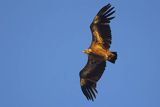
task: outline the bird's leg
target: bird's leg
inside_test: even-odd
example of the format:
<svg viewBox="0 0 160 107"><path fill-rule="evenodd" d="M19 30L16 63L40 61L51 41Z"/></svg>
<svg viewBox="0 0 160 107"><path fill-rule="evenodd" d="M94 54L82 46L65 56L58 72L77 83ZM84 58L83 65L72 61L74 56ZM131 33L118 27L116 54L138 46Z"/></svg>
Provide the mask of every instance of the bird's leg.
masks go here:
<svg viewBox="0 0 160 107"><path fill-rule="evenodd" d="M106 51L107 50L105 50L101 48L97 48L92 52L102 57L104 61L105 59L105 62L108 58L108 55Z"/></svg>
<svg viewBox="0 0 160 107"><path fill-rule="evenodd" d="M106 53L107 59L107 60L111 60L112 58L113 56L114 58L114 54L112 54L112 51L111 53L108 49Z"/></svg>
<svg viewBox="0 0 160 107"><path fill-rule="evenodd" d="M108 60L109 58L107 54L105 56L105 60Z"/></svg>
<svg viewBox="0 0 160 107"><path fill-rule="evenodd" d="M104 60L110 60L113 56L113 55L108 49L107 51L103 49L100 49L98 52L98 54L104 58Z"/></svg>

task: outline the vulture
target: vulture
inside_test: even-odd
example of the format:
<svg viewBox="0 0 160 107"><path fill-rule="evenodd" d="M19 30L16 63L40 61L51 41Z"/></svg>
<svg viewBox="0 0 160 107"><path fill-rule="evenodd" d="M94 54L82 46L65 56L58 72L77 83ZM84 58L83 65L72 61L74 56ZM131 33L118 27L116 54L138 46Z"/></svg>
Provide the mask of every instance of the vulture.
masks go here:
<svg viewBox="0 0 160 107"><path fill-rule="evenodd" d="M92 41L88 49L84 50L83 52L88 55L88 61L84 68L81 70L79 74L80 78L80 83L81 89L83 93L88 100L90 100L94 101L95 97L96 99L96 94L98 94L98 92L96 89L96 84L101 77L105 69L106 65L106 61L108 61L114 64L117 58L117 52L112 52L109 50L111 43L111 39L112 39L110 26L109 24L110 22L114 17L111 15L115 12L113 7L109 4L108 4L102 8L97 14L94 18L93 21L90 26L91 31L92 35Z"/></svg>

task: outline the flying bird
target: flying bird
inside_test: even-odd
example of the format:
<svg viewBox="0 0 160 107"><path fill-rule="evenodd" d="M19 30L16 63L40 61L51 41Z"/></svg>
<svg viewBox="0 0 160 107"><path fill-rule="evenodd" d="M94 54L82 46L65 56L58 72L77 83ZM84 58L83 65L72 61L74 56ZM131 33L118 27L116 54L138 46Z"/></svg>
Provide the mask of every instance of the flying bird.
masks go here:
<svg viewBox="0 0 160 107"><path fill-rule="evenodd" d="M111 35L111 30L109 24L110 22L114 17L111 15L116 12L113 9L115 8L108 4L102 8L97 14L94 18L92 23L91 23L90 27L92 34L92 40L91 44L88 49L82 51L88 55L88 61L84 68L80 71L79 76L80 74L80 83L81 89L83 93L88 100L90 100L94 101L94 100L96 97L96 93L98 93L98 91L96 89L96 84L101 77L105 69L106 65L106 61L108 61L114 64L117 58L117 52L112 52L109 50L111 43L112 36Z"/></svg>

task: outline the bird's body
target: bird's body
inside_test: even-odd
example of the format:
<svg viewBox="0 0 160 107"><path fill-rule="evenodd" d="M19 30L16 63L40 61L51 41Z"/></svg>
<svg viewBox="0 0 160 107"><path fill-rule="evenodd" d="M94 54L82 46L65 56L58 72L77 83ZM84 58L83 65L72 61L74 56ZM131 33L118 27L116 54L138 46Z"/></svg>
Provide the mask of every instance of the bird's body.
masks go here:
<svg viewBox="0 0 160 107"><path fill-rule="evenodd" d="M86 54L95 54L101 56L103 59L105 61L109 59L109 56L113 55L112 54L109 50L102 47L101 44L95 43L97 42L92 42L92 43L89 49L86 50L89 50L89 53Z"/></svg>
<svg viewBox="0 0 160 107"><path fill-rule="evenodd" d="M117 53L115 52L110 52L109 47L110 49L111 39L111 30L109 24L111 19L115 18L113 17L109 17L116 11L112 11L114 7L111 7L110 3L101 9L94 18L93 22L91 23L90 27L92 34L92 40L91 44L88 49L82 51L88 55L88 61L86 65L80 72L80 83L82 91L88 100L94 100L96 97L95 93L97 93L96 86L97 81L100 79L105 69L106 65L106 61L111 61L109 62L115 63L115 62L117 58Z"/></svg>

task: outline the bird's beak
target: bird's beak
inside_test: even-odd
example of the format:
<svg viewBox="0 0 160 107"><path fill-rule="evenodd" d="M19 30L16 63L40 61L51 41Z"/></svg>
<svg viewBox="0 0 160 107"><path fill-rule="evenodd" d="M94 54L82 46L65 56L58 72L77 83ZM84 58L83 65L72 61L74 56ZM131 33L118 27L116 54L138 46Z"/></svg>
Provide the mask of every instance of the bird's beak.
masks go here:
<svg viewBox="0 0 160 107"><path fill-rule="evenodd" d="M86 50L83 50L83 53L88 54Z"/></svg>

